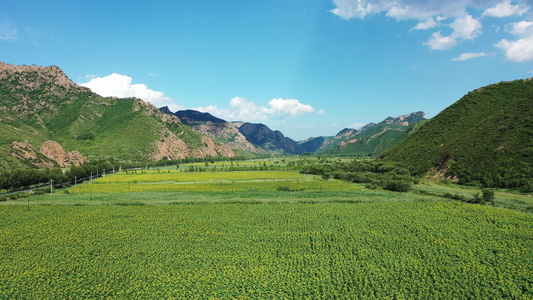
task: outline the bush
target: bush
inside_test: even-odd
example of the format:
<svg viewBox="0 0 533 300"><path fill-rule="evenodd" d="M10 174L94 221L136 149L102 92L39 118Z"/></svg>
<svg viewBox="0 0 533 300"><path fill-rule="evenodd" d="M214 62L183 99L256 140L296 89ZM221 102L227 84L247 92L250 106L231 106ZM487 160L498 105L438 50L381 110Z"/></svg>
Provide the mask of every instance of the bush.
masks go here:
<svg viewBox="0 0 533 300"><path fill-rule="evenodd" d="M392 181L386 182L384 186L384 189L392 191L403 192L408 192L412 190L412 184L410 181L404 180L394 180Z"/></svg>
<svg viewBox="0 0 533 300"><path fill-rule="evenodd" d="M495 194L493 189L483 189L482 192L482 198L484 202L489 202L494 203L494 194Z"/></svg>

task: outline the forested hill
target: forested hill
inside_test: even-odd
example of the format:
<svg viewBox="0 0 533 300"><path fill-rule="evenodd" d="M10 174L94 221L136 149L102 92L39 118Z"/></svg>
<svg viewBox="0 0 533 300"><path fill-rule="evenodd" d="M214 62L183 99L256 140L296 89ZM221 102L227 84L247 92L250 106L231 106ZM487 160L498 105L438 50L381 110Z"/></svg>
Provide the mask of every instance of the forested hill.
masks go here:
<svg viewBox="0 0 533 300"><path fill-rule="evenodd" d="M229 147L222 145L184 125L177 117L164 114L152 105L139 99L133 98L122 99L111 97L102 97L72 82L59 67L23 66L16 66L0 62L0 168L35 167L46 167L78 165L90 159L112 159L128 161L139 161L214 156L235 156Z"/></svg>
<svg viewBox="0 0 533 300"><path fill-rule="evenodd" d="M405 139L409 134L415 130L420 121L426 121L425 114L421 111L397 117L389 117L381 122L377 123L370 123L357 130L348 128L341 131L333 138L323 143L317 151L319 153L327 153L337 155L352 155L365 157L369 156L373 157L377 157L385 152Z"/></svg>
<svg viewBox="0 0 533 300"><path fill-rule="evenodd" d="M490 85L471 92L430 120L404 141L386 153L382 158L386 160L401 162L411 166L415 173L422 174L431 171L437 176L444 177L467 184L481 184L485 186L519 188L531 192L533 177L533 80L527 79Z"/></svg>

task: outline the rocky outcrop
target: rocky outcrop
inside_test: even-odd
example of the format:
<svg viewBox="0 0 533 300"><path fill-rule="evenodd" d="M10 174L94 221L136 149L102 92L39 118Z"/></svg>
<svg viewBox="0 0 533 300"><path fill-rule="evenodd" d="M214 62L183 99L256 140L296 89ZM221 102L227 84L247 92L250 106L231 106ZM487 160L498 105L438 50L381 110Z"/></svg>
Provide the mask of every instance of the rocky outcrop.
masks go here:
<svg viewBox="0 0 533 300"><path fill-rule="evenodd" d="M204 147L197 149L191 153L191 157L204 158L208 156L217 157L217 156L234 157L235 155L232 149L225 145L217 145L213 140L209 138L204 136L202 140Z"/></svg>
<svg viewBox="0 0 533 300"><path fill-rule="evenodd" d="M169 131L165 132L166 137L156 143L156 150L150 157L152 160L157 161L167 158L172 160L177 159L183 159L188 157L203 158L209 156L216 157L220 156L229 157L234 157L235 155L232 149L225 145L216 144L213 140L207 137L203 136L202 141L203 146L195 149L189 149L186 143L173 133Z"/></svg>
<svg viewBox="0 0 533 300"><path fill-rule="evenodd" d="M226 145L232 149L237 149L253 153L263 153L264 151L256 147L252 144L246 140L246 138L233 124L229 122L221 123L213 123L209 121L205 123L200 123L194 126L194 127L198 132L211 138L221 143Z"/></svg>
<svg viewBox="0 0 533 300"><path fill-rule="evenodd" d="M88 161L86 158L82 156L80 152L77 151L65 152L61 145L55 141L50 141L50 140L43 143L40 148L40 153L52 160L56 162L61 167L79 166Z"/></svg>
<svg viewBox="0 0 533 300"><path fill-rule="evenodd" d="M189 152L189 149L186 143L181 140L181 139L171 132L169 135L161 140L156 142L156 152L150 156L154 161L158 161L165 158L173 160L174 159L183 159L187 157Z"/></svg>
<svg viewBox="0 0 533 300"><path fill-rule="evenodd" d="M16 141L12 143L12 150L13 148L12 156L22 161L27 161L39 168L52 168L57 165L53 162L48 160L39 155L32 145L28 141L20 142Z"/></svg>
<svg viewBox="0 0 533 300"><path fill-rule="evenodd" d="M223 153L233 154L233 149L254 153L265 153L265 151L256 147L248 141L244 135L239 131L237 126L232 123L216 117L208 113L191 110L183 110L172 113L168 107L166 106L159 108L159 109L164 115L177 117L184 124L191 127L201 134L207 136L218 144L226 145L228 147L216 146L218 147L216 151L223 156L227 156ZM204 150L200 149L197 153L203 153ZM206 149L211 149L211 147L207 147Z"/></svg>
<svg viewBox="0 0 533 300"><path fill-rule="evenodd" d="M44 67L32 65L32 66L25 65L17 66L0 62L0 80L9 80L16 77L19 84L13 87L17 90L24 90L28 91L43 90L45 89L48 94L61 98L65 97L69 92L74 90L85 91L89 91L89 89L79 86L72 82L60 68L56 66ZM25 73L24 77L19 75Z"/></svg>

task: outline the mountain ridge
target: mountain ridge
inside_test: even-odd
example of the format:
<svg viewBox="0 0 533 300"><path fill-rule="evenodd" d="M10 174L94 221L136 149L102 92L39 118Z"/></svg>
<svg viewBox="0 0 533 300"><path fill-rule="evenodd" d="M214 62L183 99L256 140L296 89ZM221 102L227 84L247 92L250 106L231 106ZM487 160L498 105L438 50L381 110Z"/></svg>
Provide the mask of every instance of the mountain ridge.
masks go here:
<svg viewBox="0 0 533 300"><path fill-rule="evenodd" d="M406 138L408 133L415 124L426 119L425 113L419 111L413 113L396 117L389 117L378 123L369 123L358 129L346 128L342 130L332 138L325 142L318 148L317 153L345 155L370 156L376 157L383 153Z"/></svg>
<svg viewBox="0 0 533 300"><path fill-rule="evenodd" d="M74 162L58 162L44 155L39 149L47 142L57 142L66 153L77 151L86 159L97 158L127 160L151 160L214 156L234 156L233 151L224 145L217 144L183 124L177 117L164 114L152 105L137 98L129 98L103 97L93 93L90 89L77 85L57 66L44 67L36 66L17 66L0 62L0 132L2 136L0 143L0 168L41 166L48 165L52 162L57 165L68 165ZM19 155L23 148L14 143L28 143L36 152L31 159Z"/></svg>
<svg viewBox="0 0 533 300"><path fill-rule="evenodd" d="M401 143L384 154L382 159L400 162L410 166L415 174L429 174L441 178L446 178L465 184L480 184L484 186L515 188L519 187L533 191L533 109L533 80L527 79L489 85L470 92L428 121Z"/></svg>

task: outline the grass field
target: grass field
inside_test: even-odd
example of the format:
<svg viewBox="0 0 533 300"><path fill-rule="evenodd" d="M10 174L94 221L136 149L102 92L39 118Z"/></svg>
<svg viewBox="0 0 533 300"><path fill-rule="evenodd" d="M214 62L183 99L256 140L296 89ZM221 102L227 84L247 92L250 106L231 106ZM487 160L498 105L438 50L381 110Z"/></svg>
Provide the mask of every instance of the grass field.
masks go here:
<svg viewBox="0 0 533 300"><path fill-rule="evenodd" d="M4 202L0 206L0 299L131 298L236 299L280 298L339 299L498 299L502 298L533 299L533 214L486 205L473 205L429 195L366 190L357 185L333 180L327 181L293 172L269 171L265 172L179 172L163 174L150 182L156 174L120 174L108 176L53 195L41 195L18 201ZM168 186L180 188L172 191L125 192L126 186L161 187ZM433 194L439 194L442 187L425 184L423 188L430 189ZM233 189L219 189L219 185L227 185Z"/></svg>

